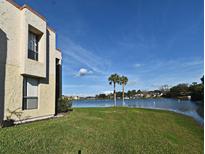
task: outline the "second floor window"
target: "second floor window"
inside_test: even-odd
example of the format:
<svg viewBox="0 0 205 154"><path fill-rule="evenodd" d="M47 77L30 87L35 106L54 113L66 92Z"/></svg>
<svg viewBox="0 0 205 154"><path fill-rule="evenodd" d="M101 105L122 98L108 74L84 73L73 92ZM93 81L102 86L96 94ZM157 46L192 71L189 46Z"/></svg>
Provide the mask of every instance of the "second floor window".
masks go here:
<svg viewBox="0 0 205 154"><path fill-rule="evenodd" d="M34 33L29 31L28 46L28 58L38 61L38 35L37 35Z"/></svg>

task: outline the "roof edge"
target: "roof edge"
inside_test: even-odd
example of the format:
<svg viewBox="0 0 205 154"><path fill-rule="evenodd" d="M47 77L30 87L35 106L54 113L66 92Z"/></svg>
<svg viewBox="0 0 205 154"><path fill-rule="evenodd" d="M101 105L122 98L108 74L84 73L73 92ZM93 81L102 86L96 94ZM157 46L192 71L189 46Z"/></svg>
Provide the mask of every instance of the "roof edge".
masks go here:
<svg viewBox="0 0 205 154"><path fill-rule="evenodd" d="M14 0L5 0L20 10L23 10L25 7L27 9L39 17L43 20L46 21L46 18L36 11L29 6L25 4L22 6L18 5Z"/></svg>
<svg viewBox="0 0 205 154"><path fill-rule="evenodd" d="M5 0L8 2L13 5L17 8L20 9L21 7L21 6L17 4L17 3L12 0Z"/></svg>
<svg viewBox="0 0 205 154"><path fill-rule="evenodd" d="M29 6L25 4L19 9L22 10L25 8L27 9L39 17L46 22L46 18L36 11L34 10Z"/></svg>
<svg viewBox="0 0 205 154"><path fill-rule="evenodd" d="M14 0L5 0L8 2L17 8L17 9L22 10L25 8L27 9L39 17L47 23L46 20L46 18L36 11L26 4L25 4L22 6L18 5ZM56 32L54 29L47 25L47 28L54 32L55 34Z"/></svg>

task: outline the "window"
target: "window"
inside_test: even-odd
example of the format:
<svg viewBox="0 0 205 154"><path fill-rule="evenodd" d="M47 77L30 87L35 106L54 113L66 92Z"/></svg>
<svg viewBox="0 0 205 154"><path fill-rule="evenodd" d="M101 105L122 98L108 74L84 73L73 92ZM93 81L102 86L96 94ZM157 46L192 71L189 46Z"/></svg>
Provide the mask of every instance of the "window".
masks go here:
<svg viewBox="0 0 205 154"><path fill-rule="evenodd" d="M38 107L38 80L34 78L26 78L25 76L23 83L23 108L24 110L29 109L37 109Z"/></svg>
<svg viewBox="0 0 205 154"><path fill-rule="evenodd" d="M37 35L34 33L30 31L29 31L28 46L28 58L38 61L38 35Z"/></svg>

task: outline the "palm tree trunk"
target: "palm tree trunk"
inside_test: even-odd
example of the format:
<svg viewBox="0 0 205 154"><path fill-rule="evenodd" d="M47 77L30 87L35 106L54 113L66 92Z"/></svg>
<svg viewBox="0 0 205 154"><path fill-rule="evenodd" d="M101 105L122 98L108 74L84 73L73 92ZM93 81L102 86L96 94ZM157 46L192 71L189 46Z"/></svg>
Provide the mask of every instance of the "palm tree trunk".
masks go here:
<svg viewBox="0 0 205 154"><path fill-rule="evenodd" d="M116 86L114 82L114 102L116 107L116 92L115 88Z"/></svg>
<svg viewBox="0 0 205 154"><path fill-rule="evenodd" d="M123 107L125 105L124 100L124 84L122 84L122 95L123 103Z"/></svg>

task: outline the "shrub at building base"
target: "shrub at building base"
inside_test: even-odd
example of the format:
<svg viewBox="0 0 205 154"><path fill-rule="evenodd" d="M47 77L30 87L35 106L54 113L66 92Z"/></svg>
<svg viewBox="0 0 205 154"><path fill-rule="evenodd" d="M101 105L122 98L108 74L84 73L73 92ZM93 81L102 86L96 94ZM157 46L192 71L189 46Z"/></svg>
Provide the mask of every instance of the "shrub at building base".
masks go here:
<svg viewBox="0 0 205 154"><path fill-rule="evenodd" d="M72 108L72 101L66 98L60 98L58 102L58 113L72 111L71 106Z"/></svg>

